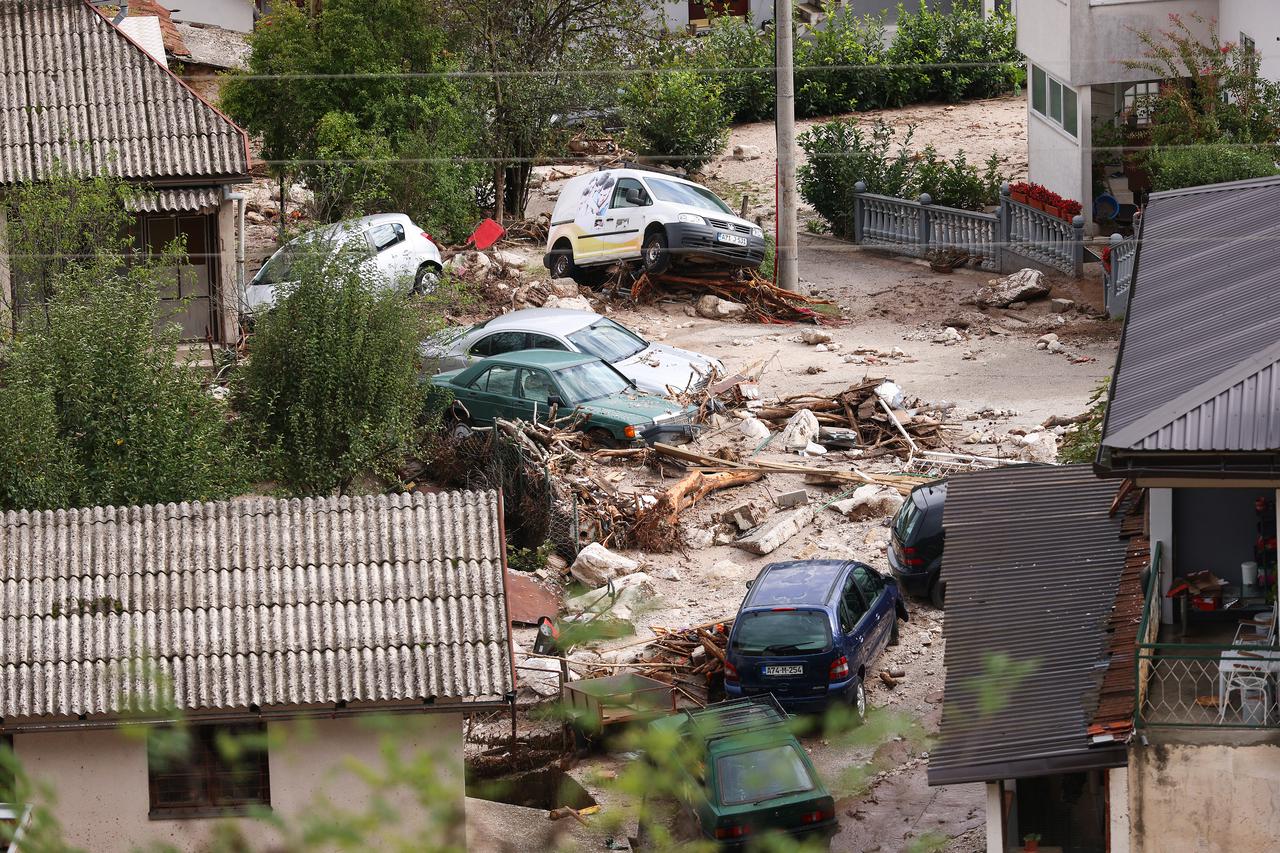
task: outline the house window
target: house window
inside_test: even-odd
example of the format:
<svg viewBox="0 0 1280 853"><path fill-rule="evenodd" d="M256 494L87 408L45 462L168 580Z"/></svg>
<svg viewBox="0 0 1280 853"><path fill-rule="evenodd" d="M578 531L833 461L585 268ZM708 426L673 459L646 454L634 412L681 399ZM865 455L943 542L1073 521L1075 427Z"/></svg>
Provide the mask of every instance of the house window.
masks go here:
<svg viewBox="0 0 1280 853"><path fill-rule="evenodd" d="M1150 123L1152 107L1156 97L1159 93L1160 83L1156 81L1146 81L1128 85L1121 90L1117 111L1123 122L1129 122L1137 126L1144 126Z"/></svg>
<svg viewBox="0 0 1280 853"><path fill-rule="evenodd" d="M159 726L149 732L147 745L150 797L150 818L155 819L194 818L246 813L250 806L270 806L268 755L264 740L266 727L259 725L195 726L180 729Z"/></svg>
<svg viewBox="0 0 1280 853"><path fill-rule="evenodd" d="M1076 137L1078 130L1077 92L1051 76L1038 66L1031 66L1031 109L1047 120L1057 125L1071 135Z"/></svg>
<svg viewBox="0 0 1280 853"><path fill-rule="evenodd" d="M1239 32L1239 44L1243 52L1249 59L1248 64L1250 73L1256 76L1258 72L1258 55L1255 40L1243 32Z"/></svg>

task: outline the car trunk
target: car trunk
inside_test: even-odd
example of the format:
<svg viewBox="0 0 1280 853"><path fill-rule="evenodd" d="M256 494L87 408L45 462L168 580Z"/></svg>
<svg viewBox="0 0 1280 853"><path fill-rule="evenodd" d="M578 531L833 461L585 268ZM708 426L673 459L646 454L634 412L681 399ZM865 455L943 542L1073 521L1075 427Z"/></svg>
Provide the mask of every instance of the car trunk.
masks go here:
<svg viewBox="0 0 1280 853"><path fill-rule="evenodd" d="M735 837L744 840L755 839L769 832L778 831L794 835L829 828L835 824L835 810L833 797L815 790L810 796L790 796L775 806L767 803L745 805L719 818L716 828L722 831L718 837L722 840Z"/></svg>
<svg viewBox="0 0 1280 853"><path fill-rule="evenodd" d="M840 654L832 642L827 614L819 609L775 608L765 611L750 611L742 615L742 624L736 627L731 650L744 693L750 695L771 692L782 701L789 699L820 698L826 694L832 664Z"/></svg>

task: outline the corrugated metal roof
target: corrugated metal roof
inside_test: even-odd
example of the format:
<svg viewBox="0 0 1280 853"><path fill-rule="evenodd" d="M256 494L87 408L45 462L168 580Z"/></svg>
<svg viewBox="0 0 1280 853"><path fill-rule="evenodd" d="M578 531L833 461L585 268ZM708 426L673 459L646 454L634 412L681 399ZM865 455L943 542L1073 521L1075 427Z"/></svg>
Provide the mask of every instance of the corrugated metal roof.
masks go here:
<svg viewBox="0 0 1280 853"><path fill-rule="evenodd" d="M156 180L183 178L243 178L247 176L247 138L244 132L138 47L83 0L0 0L0 184L45 179L57 163L74 174L108 173L122 178Z"/></svg>
<svg viewBox="0 0 1280 853"><path fill-rule="evenodd" d="M1098 712L1103 681L1110 664L1114 614L1128 546L1121 536L1122 517L1109 512L1118 484L1096 478L1088 465L1016 466L949 477L944 519L947 543L944 564L947 587L945 695L939 745L929 754L929 784L980 781L1123 763L1113 751L1093 746L1088 730ZM996 707L983 710L983 699L994 699Z"/></svg>
<svg viewBox="0 0 1280 853"><path fill-rule="evenodd" d="M1103 446L1124 450L1249 451L1280 450L1280 421L1275 370L1270 369L1280 356L1263 357L1280 339L1280 215L1280 178L1267 178L1153 195L1144 215L1135 278L1104 431Z"/></svg>
<svg viewBox="0 0 1280 853"><path fill-rule="evenodd" d="M143 707L165 707L169 685L177 708L188 711L320 703L498 697L513 689L497 492L452 493L281 500L270 499L46 512L8 512L0 520L0 718L115 714L141 699Z"/></svg>
<svg viewBox="0 0 1280 853"><path fill-rule="evenodd" d="M127 209L137 212L213 212L220 206L222 198L222 190L216 187L185 189L170 189L140 192L130 196L125 205Z"/></svg>

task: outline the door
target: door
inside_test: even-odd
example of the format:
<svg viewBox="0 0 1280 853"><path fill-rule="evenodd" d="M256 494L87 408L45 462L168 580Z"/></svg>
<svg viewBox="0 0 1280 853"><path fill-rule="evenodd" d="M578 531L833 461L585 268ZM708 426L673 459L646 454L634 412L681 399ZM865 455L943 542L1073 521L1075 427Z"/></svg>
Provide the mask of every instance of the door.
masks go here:
<svg viewBox="0 0 1280 853"><path fill-rule="evenodd" d="M469 362L491 356L501 355L526 349L526 333L518 331L505 331L492 333L477 340L468 350Z"/></svg>
<svg viewBox="0 0 1280 853"><path fill-rule="evenodd" d="M186 246L183 262L164 279L160 289L159 322L177 323L180 327L182 340L200 340L211 334L219 341L219 324L214 322L213 284L217 279L217 255L214 250L213 217L207 214L147 216L142 219L143 245L149 254L158 254L180 237Z"/></svg>
<svg viewBox="0 0 1280 853"><path fill-rule="evenodd" d="M411 288L416 270L415 259L408 244L404 226L400 223L390 222L374 226L364 234L374 255L376 269L395 287Z"/></svg>
<svg viewBox="0 0 1280 853"><path fill-rule="evenodd" d="M516 385L518 374L518 368L505 365L494 365L477 376L468 387L468 393L463 401L471 415L473 421L479 424L490 424L497 418L509 418L517 416Z"/></svg>
<svg viewBox="0 0 1280 853"><path fill-rule="evenodd" d="M583 185L574 218L575 231L578 235L573 247L575 262L602 261L612 257L615 250L614 235L614 221L610 207L616 183L615 175L611 172L597 172Z"/></svg>
<svg viewBox="0 0 1280 853"><path fill-rule="evenodd" d="M837 609L841 631L849 661L850 671L856 673L860 664L870 659L865 650L870 649L874 633L874 623L870 620L866 602L851 573L845 580L842 589L840 602Z"/></svg>
<svg viewBox="0 0 1280 853"><path fill-rule="evenodd" d="M609 211L619 250L626 257L639 257L646 219L646 209L652 204L646 190L638 180L631 178L620 178L615 188Z"/></svg>
<svg viewBox="0 0 1280 853"><path fill-rule="evenodd" d="M867 615L869 630L867 653L864 659L868 662L880 651L887 646L896 612L884 580L879 574L863 566L856 566L851 574L855 583L867 604Z"/></svg>
<svg viewBox="0 0 1280 853"><path fill-rule="evenodd" d="M560 394L550 374L542 369L523 368L520 372L517 388L519 401L517 405L520 411L519 417L525 420L547 422L550 406L550 397Z"/></svg>

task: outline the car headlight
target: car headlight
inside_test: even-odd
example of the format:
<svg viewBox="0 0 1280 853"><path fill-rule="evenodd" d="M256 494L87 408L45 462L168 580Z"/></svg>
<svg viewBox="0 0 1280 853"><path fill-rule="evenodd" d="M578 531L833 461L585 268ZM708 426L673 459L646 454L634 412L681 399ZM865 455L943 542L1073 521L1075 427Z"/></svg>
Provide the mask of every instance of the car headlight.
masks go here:
<svg viewBox="0 0 1280 853"><path fill-rule="evenodd" d="M701 216L689 213L679 213L678 218L680 222L693 224L706 225L706 220Z"/></svg>
<svg viewBox="0 0 1280 853"><path fill-rule="evenodd" d="M762 239L764 235L762 229L754 226L751 230L751 236Z"/></svg>

